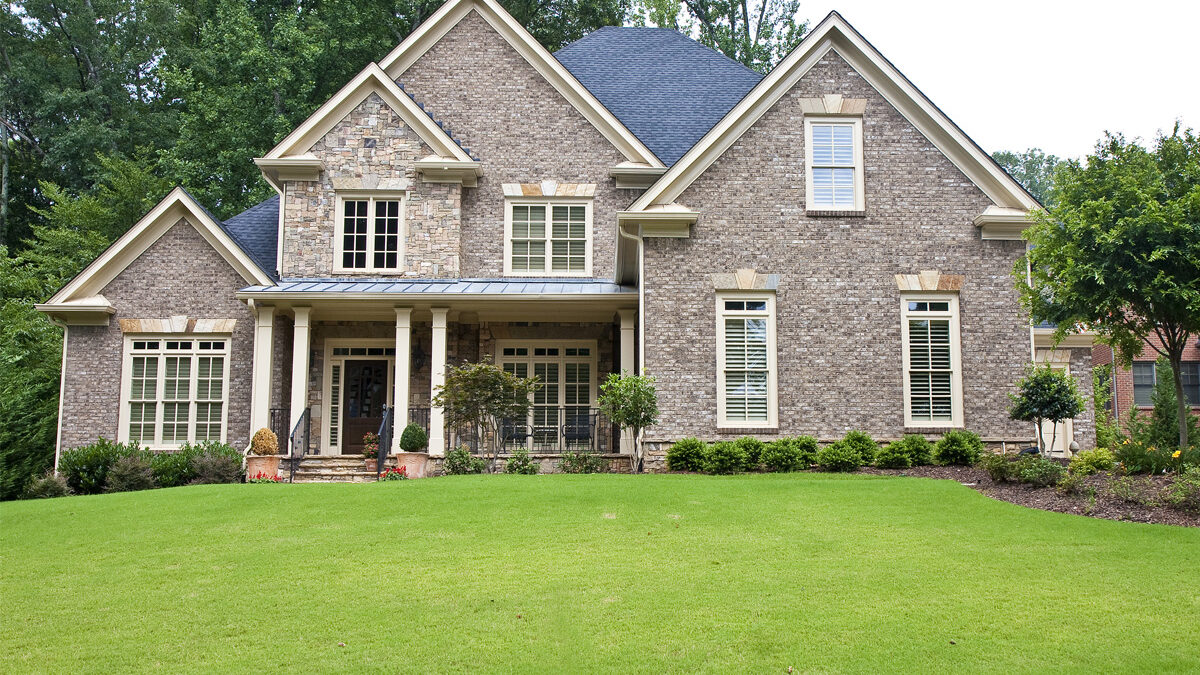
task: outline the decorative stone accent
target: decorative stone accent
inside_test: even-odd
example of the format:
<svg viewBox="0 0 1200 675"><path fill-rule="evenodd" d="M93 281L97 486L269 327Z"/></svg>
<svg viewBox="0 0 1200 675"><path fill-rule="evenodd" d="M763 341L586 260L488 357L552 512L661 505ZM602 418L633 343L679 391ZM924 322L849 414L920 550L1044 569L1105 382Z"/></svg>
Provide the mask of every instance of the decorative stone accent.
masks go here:
<svg viewBox="0 0 1200 675"><path fill-rule="evenodd" d="M898 289L902 291L962 291L964 275L942 274L935 270L933 271L923 271L918 274L896 274L895 278Z"/></svg>
<svg viewBox="0 0 1200 675"><path fill-rule="evenodd" d="M779 286L779 275L773 274L767 275L758 273L752 269L740 269L733 273L715 273L711 275L714 290L773 290Z"/></svg>
<svg viewBox="0 0 1200 675"><path fill-rule="evenodd" d="M120 319L118 322L122 333L221 333L225 334L234 332L237 319L190 319L186 316L174 316L168 319Z"/></svg>
<svg viewBox="0 0 1200 675"><path fill-rule="evenodd" d="M512 197L593 197L596 189L596 184L558 183L554 181L545 181L540 183L506 183L502 185L504 196Z"/></svg>
<svg viewBox="0 0 1200 675"><path fill-rule="evenodd" d="M864 98L845 98L839 94L827 94L819 98L799 98L798 102L802 112L806 114L839 115L860 115L864 114L868 100Z"/></svg>

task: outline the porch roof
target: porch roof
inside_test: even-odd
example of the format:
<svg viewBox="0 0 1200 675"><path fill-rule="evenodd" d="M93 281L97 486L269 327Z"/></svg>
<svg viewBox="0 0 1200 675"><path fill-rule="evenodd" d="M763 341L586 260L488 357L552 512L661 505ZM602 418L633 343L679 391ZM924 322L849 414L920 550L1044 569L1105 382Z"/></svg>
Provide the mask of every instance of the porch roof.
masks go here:
<svg viewBox="0 0 1200 675"><path fill-rule="evenodd" d="M354 279L286 279L277 284L269 286L256 285L243 288L238 294L239 298L272 297L287 299L318 294L370 298L401 296L457 295L474 297L503 296L516 299L522 297L569 296L575 297L637 295L637 289L632 286L622 285L606 279L584 278L580 279L560 278L514 278L420 279L358 278Z"/></svg>

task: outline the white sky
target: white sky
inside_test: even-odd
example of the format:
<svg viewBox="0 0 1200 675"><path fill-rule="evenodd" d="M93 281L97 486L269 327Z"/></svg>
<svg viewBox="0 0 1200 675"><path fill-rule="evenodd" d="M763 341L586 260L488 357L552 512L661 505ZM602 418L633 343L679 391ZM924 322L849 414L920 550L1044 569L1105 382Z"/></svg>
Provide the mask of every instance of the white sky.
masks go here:
<svg viewBox="0 0 1200 675"><path fill-rule="evenodd" d="M1160 128L1168 132L1177 117L1187 126L1200 129L1200 4L1194 0L1140 0L1136 2L1039 0L1007 0L995 3L972 0L919 0L910 3L891 0L802 0L799 14L814 26L834 8L986 151L1038 148L1061 157L1078 157L1089 153L1106 129L1149 141Z"/></svg>

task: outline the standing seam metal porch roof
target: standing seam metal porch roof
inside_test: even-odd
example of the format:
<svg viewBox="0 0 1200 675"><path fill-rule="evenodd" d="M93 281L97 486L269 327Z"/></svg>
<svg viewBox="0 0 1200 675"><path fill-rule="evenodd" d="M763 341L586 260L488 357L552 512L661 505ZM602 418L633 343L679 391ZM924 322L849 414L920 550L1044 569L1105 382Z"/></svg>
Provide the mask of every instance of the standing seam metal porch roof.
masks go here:
<svg viewBox="0 0 1200 675"><path fill-rule="evenodd" d="M477 279L287 279L273 286L252 286L242 289L240 293L253 294L384 294L477 295L610 295L637 294L636 288L622 285L606 279L516 278L492 279L481 278Z"/></svg>

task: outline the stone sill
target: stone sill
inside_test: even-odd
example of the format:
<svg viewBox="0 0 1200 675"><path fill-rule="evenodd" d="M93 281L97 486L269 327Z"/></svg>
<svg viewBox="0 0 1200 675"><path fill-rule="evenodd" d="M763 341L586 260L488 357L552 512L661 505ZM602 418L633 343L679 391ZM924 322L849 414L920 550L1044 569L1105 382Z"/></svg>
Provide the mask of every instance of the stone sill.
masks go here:
<svg viewBox="0 0 1200 675"><path fill-rule="evenodd" d="M720 435L731 435L742 436L760 434L777 435L779 431L777 426L769 427L745 427L741 428L731 427L716 428L716 433Z"/></svg>
<svg viewBox="0 0 1200 675"><path fill-rule="evenodd" d="M866 218L866 210L806 210L805 216L814 218L835 217L858 218Z"/></svg>

